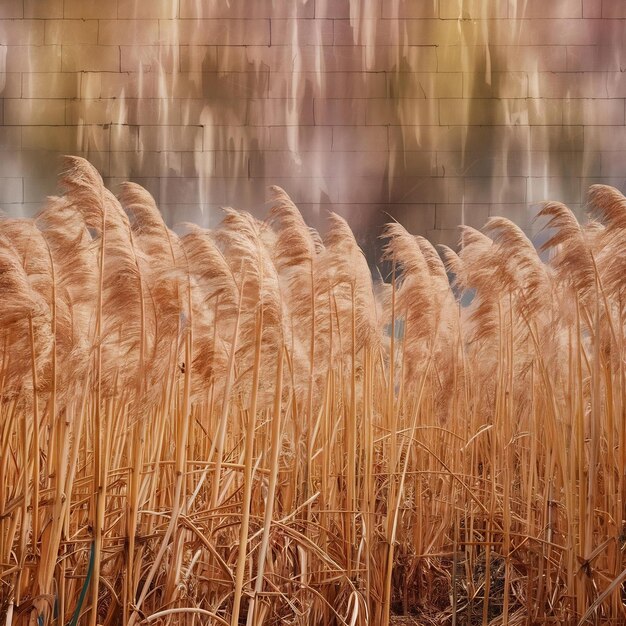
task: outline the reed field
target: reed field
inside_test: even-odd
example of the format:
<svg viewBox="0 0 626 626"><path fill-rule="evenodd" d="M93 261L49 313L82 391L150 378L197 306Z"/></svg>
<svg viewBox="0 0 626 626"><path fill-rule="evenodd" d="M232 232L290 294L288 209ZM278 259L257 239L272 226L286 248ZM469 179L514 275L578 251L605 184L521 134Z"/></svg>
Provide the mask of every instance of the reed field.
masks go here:
<svg viewBox="0 0 626 626"><path fill-rule="evenodd" d="M116 199L89 162L70 156L60 180L61 196L50 198L35 219L4 218L0 223L0 623L7 625L333 625L626 624L626 400L625 395L626 199L612 187L594 186L589 191L589 220L583 225L563 203L547 203L539 213L547 228L541 251L510 220L493 216L481 231L461 227L459 252L435 247L393 222L383 230L382 278L375 279L345 219L331 213L324 236L309 228L288 196L277 187L265 221L228 208L219 227L210 231L188 223L169 230L150 195L137 184L125 183Z"/></svg>

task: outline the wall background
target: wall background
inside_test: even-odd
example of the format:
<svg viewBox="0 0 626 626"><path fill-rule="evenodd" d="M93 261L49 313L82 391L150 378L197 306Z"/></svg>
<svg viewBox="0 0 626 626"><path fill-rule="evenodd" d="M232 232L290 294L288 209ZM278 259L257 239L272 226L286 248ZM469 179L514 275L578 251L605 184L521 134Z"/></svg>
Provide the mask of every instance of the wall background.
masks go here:
<svg viewBox="0 0 626 626"><path fill-rule="evenodd" d="M169 222L191 220L211 225L218 221L220 204L262 211L269 183L281 185L291 194L313 226L324 222L324 209L331 208L347 217L368 250L375 246L378 225L393 215L414 232L448 244L457 241L456 224L482 225L490 214L505 215L531 231L532 203L557 198L581 212L589 183L602 182L626 188L626 2L613 0L25 0L0 0L0 207L12 215L31 214L54 189L59 153L81 154L94 162L111 188L130 178L150 189Z"/></svg>

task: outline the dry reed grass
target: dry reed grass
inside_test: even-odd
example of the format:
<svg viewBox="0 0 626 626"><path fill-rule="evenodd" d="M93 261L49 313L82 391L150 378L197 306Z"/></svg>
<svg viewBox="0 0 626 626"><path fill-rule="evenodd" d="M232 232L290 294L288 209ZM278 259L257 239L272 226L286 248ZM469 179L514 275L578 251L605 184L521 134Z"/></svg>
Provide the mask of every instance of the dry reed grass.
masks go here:
<svg viewBox="0 0 626 626"><path fill-rule="evenodd" d="M69 157L60 197L50 199L35 220L4 219L0 224L0 617L8 624L383 624L394 614L416 615L423 624L624 623L626 430L624 380L626 199L614 189L598 186L589 193L593 220L582 226L563 204L548 203L540 213L549 221L545 264L519 227L502 218L491 218L483 232L464 227L462 251L445 250L446 267L430 243L393 223L386 229L386 257L394 270L390 284L375 284L347 223L333 214L325 239L309 229L287 195L277 188L268 223L229 209L214 233L187 224L179 236L166 227L149 193L129 183L115 199L87 161ZM473 299L461 307L461 293Z"/></svg>

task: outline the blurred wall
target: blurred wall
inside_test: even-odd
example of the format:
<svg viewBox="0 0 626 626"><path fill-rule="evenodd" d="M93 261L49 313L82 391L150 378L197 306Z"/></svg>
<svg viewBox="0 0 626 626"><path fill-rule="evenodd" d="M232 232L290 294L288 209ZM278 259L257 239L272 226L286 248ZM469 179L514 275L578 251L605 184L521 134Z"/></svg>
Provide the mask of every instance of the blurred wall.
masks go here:
<svg viewBox="0 0 626 626"><path fill-rule="evenodd" d="M606 0L0 0L1 179L0 206L12 215L33 213L47 194L54 193L59 153L81 154L93 161L112 188L125 179L133 179L151 190L169 221L191 220L211 225L218 221L220 204L263 211L269 183L286 188L313 226L323 224L326 208L347 216L366 248L376 246L377 226L393 215L413 231L439 242L454 243L458 222L480 226L490 214L502 214L531 229L532 204L548 198L562 200L580 212L589 183L606 182L624 190L626 179L626 2Z"/></svg>

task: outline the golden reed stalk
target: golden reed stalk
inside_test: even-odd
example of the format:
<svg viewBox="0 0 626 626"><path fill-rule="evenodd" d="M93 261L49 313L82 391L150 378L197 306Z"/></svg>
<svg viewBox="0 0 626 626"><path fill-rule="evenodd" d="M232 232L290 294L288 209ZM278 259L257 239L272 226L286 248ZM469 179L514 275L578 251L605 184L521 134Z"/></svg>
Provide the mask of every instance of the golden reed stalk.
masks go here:
<svg viewBox="0 0 626 626"><path fill-rule="evenodd" d="M504 218L491 218L482 232L464 226L460 252L438 251L394 222L383 233L390 282L375 281L346 221L332 213L325 237L307 227L293 202L278 188L267 222L228 208L215 232L189 224L170 231L148 192L129 182L115 198L89 163L71 156L61 180L62 196L51 198L33 220L4 218L0 223L0 618L3 624L214 624L258 626L280 624L389 624L399 615L414 615L420 624L625 623L626 402L625 398L626 200L615 188L593 186L589 198L591 220L582 226L564 204L547 203L539 213L546 225L544 249L538 252L519 228Z"/></svg>

